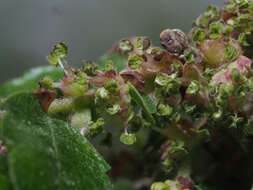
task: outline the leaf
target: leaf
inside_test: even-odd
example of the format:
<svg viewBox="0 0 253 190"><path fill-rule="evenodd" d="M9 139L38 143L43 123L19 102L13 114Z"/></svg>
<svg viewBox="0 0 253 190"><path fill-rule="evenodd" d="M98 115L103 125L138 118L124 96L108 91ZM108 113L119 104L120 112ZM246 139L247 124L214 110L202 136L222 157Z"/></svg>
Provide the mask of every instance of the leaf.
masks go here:
<svg viewBox="0 0 253 190"><path fill-rule="evenodd" d="M114 54L107 54L103 56L97 61L97 66L98 64L99 69L101 69L105 68L106 62L111 61L112 61L113 65L117 70L119 72L123 70L125 68L126 64L128 58L127 55L116 53L112 53Z"/></svg>
<svg viewBox="0 0 253 190"><path fill-rule="evenodd" d="M0 97L5 97L13 93L15 93L23 91L29 91L38 89L39 85L38 84L41 79L46 76L48 76L52 78L52 80L56 81L62 78L63 76L63 71L60 69L55 67L49 66L45 67L40 67L34 68L24 74L24 76L14 79L8 81L2 85L0 87Z"/></svg>
<svg viewBox="0 0 253 190"><path fill-rule="evenodd" d="M151 114L158 112L157 111L156 106L153 101L147 94L143 94L142 97L147 106L148 109Z"/></svg>
<svg viewBox="0 0 253 190"><path fill-rule="evenodd" d="M96 151L92 145L75 129L63 121L51 118L44 113L35 95L27 93L19 93L9 97L2 103L0 108L6 111L0 123L0 137L9 150L8 161L8 168L11 183L14 189L31 190L35 189L40 190L58 189L95 190L112 189L112 186L106 173L110 167Z"/></svg>
<svg viewBox="0 0 253 190"><path fill-rule="evenodd" d="M155 123L155 121L152 115L152 113L155 113L154 110L155 109L153 104L152 103L151 104L152 100L148 100L150 99L144 96L146 98L143 98L136 88L130 83L128 83L128 84L130 88L130 94L133 99L143 110L143 111L147 117L149 121L153 124Z"/></svg>
<svg viewBox="0 0 253 190"><path fill-rule="evenodd" d="M8 178L5 176L0 174L0 189L3 190L10 190L11 189L10 186Z"/></svg>

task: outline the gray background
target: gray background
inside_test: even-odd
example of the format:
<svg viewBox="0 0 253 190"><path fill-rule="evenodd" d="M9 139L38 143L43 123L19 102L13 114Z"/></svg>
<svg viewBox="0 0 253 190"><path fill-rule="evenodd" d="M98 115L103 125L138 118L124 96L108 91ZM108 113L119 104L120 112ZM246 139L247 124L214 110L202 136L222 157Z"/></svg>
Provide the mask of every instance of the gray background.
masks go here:
<svg viewBox="0 0 253 190"><path fill-rule="evenodd" d="M95 59L111 47L113 43L121 38L136 35L140 35L149 36L154 43L158 44L159 34L164 28L180 28L186 32L190 29L192 21L210 4L221 6L226 0L0 0L0 84L6 80L22 73L27 69L35 66L48 64L45 57L56 42L65 41L69 47L69 54L68 59L71 64L75 66L80 65L82 59Z"/></svg>

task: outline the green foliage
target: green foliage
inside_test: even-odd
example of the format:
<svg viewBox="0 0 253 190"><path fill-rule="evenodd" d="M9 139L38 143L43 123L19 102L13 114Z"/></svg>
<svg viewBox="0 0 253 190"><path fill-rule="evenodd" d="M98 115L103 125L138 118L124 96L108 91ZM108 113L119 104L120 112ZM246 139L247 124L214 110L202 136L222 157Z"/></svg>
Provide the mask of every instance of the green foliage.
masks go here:
<svg viewBox="0 0 253 190"><path fill-rule="evenodd" d="M11 183L14 189L59 189L81 189L83 190L112 189L109 179L104 172L108 171L109 167L88 141L77 131L66 123L60 120L48 117L43 111L38 101L36 96L28 93L19 93L6 99L1 105L1 109L6 111L2 119L0 127L0 137L4 142L7 147L9 152L8 159L8 171ZM5 179L0 176L0 181Z"/></svg>
<svg viewBox="0 0 253 190"><path fill-rule="evenodd" d="M42 78L46 76L50 77L53 81L57 81L63 77L63 71L60 69L54 67L48 66L46 67L40 67L32 69L25 73L23 77L18 78L8 81L2 85L0 87L0 97L5 97L11 94L24 91L30 91L35 90L39 88L39 82Z"/></svg>

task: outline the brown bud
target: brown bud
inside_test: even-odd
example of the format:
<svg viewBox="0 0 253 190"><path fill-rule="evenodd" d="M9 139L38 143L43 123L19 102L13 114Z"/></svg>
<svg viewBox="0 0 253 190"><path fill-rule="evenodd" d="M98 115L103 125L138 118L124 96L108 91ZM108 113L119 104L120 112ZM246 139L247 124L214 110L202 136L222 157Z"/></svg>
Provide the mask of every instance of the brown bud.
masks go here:
<svg viewBox="0 0 253 190"><path fill-rule="evenodd" d="M50 105L56 97L56 92L54 92L54 91L42 88L39 89L34 93L38 98L41 105L44 111L47 112Z"/></svg>
<svg viewBox="0 0 253 190"><path fill-rule="evenodd" d="M187 49L188 45L188 39L184 32L178 29L167 29L163 31L162 31L160 35L160 42L163 47L171 54L175 56L178 56L182 54L186 47Z"/></svg>

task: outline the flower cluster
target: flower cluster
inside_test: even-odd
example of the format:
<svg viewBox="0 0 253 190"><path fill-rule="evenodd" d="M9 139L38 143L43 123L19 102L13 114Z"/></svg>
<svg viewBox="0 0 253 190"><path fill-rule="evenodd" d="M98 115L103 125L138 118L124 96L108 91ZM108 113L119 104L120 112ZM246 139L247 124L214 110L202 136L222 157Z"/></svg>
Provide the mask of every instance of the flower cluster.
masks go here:
<svg viewBox="0 0 253 190"><path fill-rule="evenodd" d="M130 145L135 143L137 139L135 132L142 128L150 128L162 134L168 139L162 146L161 160L164 167L168 172L172 171L174 166L178 164L189 151L205 137L212 135L217 128L238 129L243 138L253 134L253 75L252 71L253 15L253 2L246 0L232 0L224 5L220 11L216 6L211 6L194 22L192 30L187 35L179 29L166 29L160 35L160 41L163 48L153 46L149 38L145 37L135 37L123 39L117 42L109 52L110 55L115 55L126 58L122 69L117 68L118 63L109 60L101 67L90 61L85 61L80 69L75 69L69 66L65 58L68 52L67 47L64 43L57 44L47 58L51 64L63 67L65 75L61 81L54 83L47 77L40 82L41 89L45 89L55 94L46 110L50 115L67 118L72 125L80 130L83 135L90 137L94 137L104 131L105 117L120 118L123 132L120 139L124 144ZM192 189L192 187L178 188L174 187L181 183L168 181L164 183L154 183L151 189L180 189Z"/></svg>

